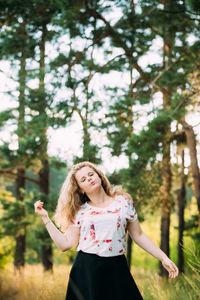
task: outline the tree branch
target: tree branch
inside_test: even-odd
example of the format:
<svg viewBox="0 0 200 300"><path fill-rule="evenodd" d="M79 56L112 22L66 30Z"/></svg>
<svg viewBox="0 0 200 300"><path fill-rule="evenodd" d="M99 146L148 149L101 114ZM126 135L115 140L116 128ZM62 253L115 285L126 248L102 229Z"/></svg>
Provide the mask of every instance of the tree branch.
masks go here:
<svg viewBox="0 0 200 300"><path fill-rule="evenodd" d="M188 100L189 98L199 93L200 93L199 91L197 91L193 90L189 95L186 95L188 96L183 98L183 99L177 106L174 110L175 111L177 111L184 106L184 105Z"/></svg>
<svg viewBox="0 0 200 300"><path fill-rule="evenodd" d="M116 59L117 58L122 56L125 54L120 54L114 57L110 60L105 63L105 64L98 68L98 70L96 70L92 75L91 73L88 77L88 79L85 85L86 87L87 88L89 84L89 83L95 74L99 72L101 70L106 66Z"/></svg>
<svg viewBox="0 0 200 300"><path fill-rule="evenodd" d="M0 169L0 176L8 175L6 176L10 177L8 176L14 177L15 177L15 178L20 176L21 177L38 185L39 185L40 181L39 183L39 180L37 180L25 175L14 173L11 171L14 169L4 169L6 170Z"/></svg>
<svg viewBox="0 0 200 300"><path fill-rule="evenodd" d="M68 72L70 72L71 68L77 63L81 61L84 56L85 52L91 47L97 43L99 41L109 35L105 34L104 34L102 35L98 38L94 40L92 44L91 44L87 47L84 48L82 52L77 54L76 57L72 63L68 65L67 73Z"/></svg>
<svg viewBox="0 0 200 300"><path fill-rule="evenodd" d="M181 130L183 131L177 131L171 134L169 142L173 142L175 140L179 140L177 139L181 140L181 139L185 141L186 144L186 138L185 131Z"/></svg>
<svg viewBox="0 0 200 300"><path fill-rule="evenodd" d="M180 56L179 58L174 61L174 62L161 72L159 72L159 73L151 82L151 84L155 85L156 82L162 77L164 72L167 71L171 70L174 66L176 63L177 65L177 63L181 58Z"/></svg>
<svg viewBox="0 0 200 300"><path fill-rule="evenodd" d="M95 18L102 20L105 24L108 29L107 37L108 36L110 36L119 41L121 40L121 37L113 28L105 18L100 14L98 12L91 9L87 8L86 13L88 13L94 17ZM136 62L131 62L131 65L136 69L143 79L147 82L149 82L149 80L146 76L145 74L140 67ZM132 51L121 41L121 47L124 49L126 56L129 60L133 60Z"/></svg>

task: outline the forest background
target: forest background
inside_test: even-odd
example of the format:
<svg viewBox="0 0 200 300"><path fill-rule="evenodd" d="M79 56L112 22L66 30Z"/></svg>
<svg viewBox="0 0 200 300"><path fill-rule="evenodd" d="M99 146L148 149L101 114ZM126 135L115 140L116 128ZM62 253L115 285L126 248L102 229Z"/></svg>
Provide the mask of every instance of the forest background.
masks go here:
<svg viewBox="0 0 200 300"><path fill-rule="evenodd" d="M0 267L3 275L0 279L0 293L7 299L30 299L30 286L22 287L22 280L29 278L25 270L35 270L35 278L41 278L42 270L58 272L63 265L71 264L75 255L75 249L63 254L58 251L38 217L34 213L33 204L38 198L42 200L51 217L54 213L60 188L72 163L88 160L97 164L105 171L112 184L120 184L132 195L141 224L145 231L178 266L181 274L171 289L166 279L167 273L157 261L128 240L127 261L132 266L145 299L198 299L200 289L199 276L200 180L199 166L200 92L200 3L196 0L103 1L62 0L4 1L0 0L0 21L1 29L0 42L1 68L0 138ZM54 282L43 281L47 292L35 281L38 292L38 299L62 299L63 295L53 294ZM18 275L23 273L27 275L13 283L12 270ZM152 271L158 272L159 277L152 277Z"/></svg>

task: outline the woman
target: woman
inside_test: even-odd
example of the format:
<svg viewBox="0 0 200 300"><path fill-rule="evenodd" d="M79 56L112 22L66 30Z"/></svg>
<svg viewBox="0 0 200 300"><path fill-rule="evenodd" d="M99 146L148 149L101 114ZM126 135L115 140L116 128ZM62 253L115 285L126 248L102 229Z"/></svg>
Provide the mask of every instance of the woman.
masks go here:
<svg viewBox="0 0 200 300"><path fill-rule="evenodd" d="M167 256L141 229L133 203L129 194L118 188L111 189L110 183L105 176L95 165L88 162L83 162L73 166L66 179L62 187L54 217L56 224L61 230L60 232L49 218L47 211L43 208L43 204L40 200L35 203L35 211L42 219L52 239L55 243L62 251L66 251L78 244L77 249L78 253L71 270L66 296L66 300L111 300L132 299L141 300L143 299L128 268L124 254L126 250L126 231L127 229L132 239L143 249L161 261L163 266L169 273L169 278L175 278L178 274L178 268Z"/></svg>

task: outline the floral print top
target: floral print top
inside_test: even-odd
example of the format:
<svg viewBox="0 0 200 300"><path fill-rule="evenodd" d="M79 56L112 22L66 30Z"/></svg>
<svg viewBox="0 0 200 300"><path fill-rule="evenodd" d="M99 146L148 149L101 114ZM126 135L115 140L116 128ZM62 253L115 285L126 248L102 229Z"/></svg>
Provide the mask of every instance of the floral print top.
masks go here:
<svg viewBox="0 0 200 300"><path fill-rule="evenodd" d="M127 197L123 195L117 195L114 200L109 206L102 208L95 207L88 204L87 202L82 205L75 218L73 226L80 227L80 236L77 251L81 250L87 253L91 253L106 257L120 255L126 252L126 229L128 221L135 221L137 218L137 214L133 202Z"/></svg>

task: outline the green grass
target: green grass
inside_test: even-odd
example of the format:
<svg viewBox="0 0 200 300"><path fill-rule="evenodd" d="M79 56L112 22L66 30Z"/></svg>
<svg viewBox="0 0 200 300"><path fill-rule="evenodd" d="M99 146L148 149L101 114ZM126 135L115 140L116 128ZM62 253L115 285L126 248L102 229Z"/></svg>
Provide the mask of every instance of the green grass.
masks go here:
<svg viewBox="0 0 200 300"><path fill-rule="evenodd" d="M145 300L200 300L200 254L199 250L192 246L192 248L186 249L188 258L188 268L184 274L180 274L176 279L167 279L159 277L157 273L148 271L138 270L134 270L133 275L142 293Z"/></svg>

